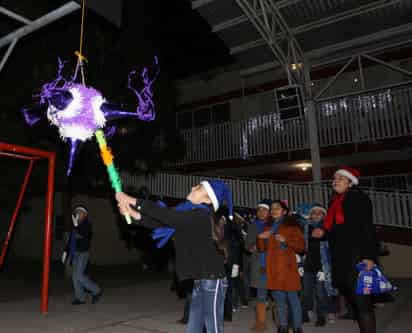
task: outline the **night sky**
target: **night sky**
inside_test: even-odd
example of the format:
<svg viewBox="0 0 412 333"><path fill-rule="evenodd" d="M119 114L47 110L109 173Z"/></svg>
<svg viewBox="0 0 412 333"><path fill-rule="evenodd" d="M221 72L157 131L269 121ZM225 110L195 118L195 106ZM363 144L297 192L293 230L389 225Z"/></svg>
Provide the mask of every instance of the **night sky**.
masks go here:
<svg viewBox="0 0 412 333"><path fill-rule="evenodd" d="M97 29L106 34L106 38L111 37L104 51L106 53L115 48L118 53L129 53L131 49L138 48L139 52L144 53L149 57L151 52L159 56L164 70L173 78L180 78L209 70L214 67L230 63L232 59L224 44L216 35L212 33L209 25L196 11L191 9L191 2L187 0L176 0L172 1L158 0L124 0L122 23L120 29L89 11L86 18L86 30ZM46 27L40 32L27 37L32 39L37 38L50 38L53 33L64 30L69 26L73 27L72 34L77 45L80 10L66 18ZM39 16L39 7L45 8L55 8L56 4L65 4L67 0L37 0L35 5L26 0L19 0L21 9L17 8L18 12L30 13L29 17L34 18ZM90 46L98 42L91 35L86 35L85 43ZM15 1L3 1L9 2L12 9L16 6Z"/></svg>
<svg viewBox="0 0 412 333"><path fill-rule="evenodd" d="M158 115L156 121L149 124L140 122L119 124L130 129L129 134L123 137L119 135L113 139L113 147L121 159L118 163L124 166L134 166L136 156L153 164L149 169L155 169L160 166L161 160L173 158L183 153L180 139L175 127L175 112L177 104L177 95L175 80L210 70L215 67L230 63L232 59L222 41L211 32L211 28L197 12L192 10L190 2L186 0L167 1L163 0L125 0L123 8L123 18L121 28L117 27L92 11L88 11L86 17L84 54L89 60L86 69L87 84L93 86L103 92L106 98L121 105L126 109L133 111L136 107L136 98L127 88L127 74L134 69L140 72L145 65L153 71L154 57L158 55L161 73L155 84L155 99ZM0 75L0 88L3 96L2 100L0 138L6 141L46 148L52 143L50 149L63 151L67 149L58 136L57 130L49 126L46 120L38 129L27 128L20 111L24 107L30 107L35 101L34 96L43 84L54 79L57 71L57 57L67 61L64 74L72 76L76 60L74 53L79 48L80 10L27 36L19 41ZM67 2L67 0L2 0L1 5L31 19L37 18ZM0 16L0 30L4 34L22 26L4 16ZM79 156L79 164L91 170L95 168L95 163L99 163L98 158L92 163L90 159ZM160 150L152 145L157 135L166 137L167 146ZM7 131L7 122L15 122L20 130ZM94 145L89 144L87 149L95 149Z"/></svg>
<svg viewBox="0 0 412 333"><path fill-rule="evenodd" d="M128 103L124 87L125 78L131 69L139 70L143 66L152 64L154 55L159 57L162 72L161 79L171 81L210 70L223 65L230 64L233 60L224 44L211 30L210 26L196 11L192 10L190 2L186 0L167 1L161 0L125 0L123 6L123 16L121 28L117 27L92 11L87 11L85 28L84 53L89 60L87 71L89 84L98 84L108 97L113 96L122 103ZM16 98L25 102L31 100L26 98L45 81L49 81L56 71L57 56L68 62L67 68L73 68L76 59L72 53L79 48L80 10L25 37L19 41L0 76L0 87L4 85L6 95L11 97L11 101L4 101L5 106L13 108ZM68 1L62 0L39 0L35 2L28 0L11 1L3 0L2 5L31 19L37 18ZM22 26L4 16L0 16L0 30L4 33ZM118 85L114 86L115 81Z"/></svg>
<svg viewBox="0 0 412 333"><path fill-rule="evenodd" d="M209 25L196 11L192 10L189 1L181 0L174 1L154 0L145 0L144 2L141 20L134 20L133 9L125 11L123 31L134 31L138 32L142 26L146 39L151 41L156 51L160 54L167 69L175 77L182 77L210 70L211 68L230 63L232 59L229 54L229 51L221 40L216 35L212 33ZM135 6L141 1L126 1L126 8Z"/></svg>

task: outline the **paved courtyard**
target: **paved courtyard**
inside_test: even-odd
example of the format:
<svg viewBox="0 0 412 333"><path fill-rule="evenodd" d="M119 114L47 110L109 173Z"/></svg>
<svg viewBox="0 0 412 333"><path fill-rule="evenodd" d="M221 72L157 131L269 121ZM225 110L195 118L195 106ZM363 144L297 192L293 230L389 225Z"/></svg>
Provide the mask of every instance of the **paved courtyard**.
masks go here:
<svg viewBox="0 0 412 333"><path fill-rule="evenodd" d="M62 272L56 272L52 277L49 313L43 317L39 312L40 300L38 295L40 290L35 287L38 278L31 278L30 274L0 273L0 332L9 333L41 332L66 333L94 332L105 333L176 333L185 331L185 327L175 322L181 317L183 306L183 300L178 299L175 293L170 291L170 283L164 274L130 274L131 269L124 268L104 270L94 272L104 288L104 295L100 303L93 305L72 306L69 280L65 279ZM388 303L382 308L377 309L379 333L411 332L412 314L412 286L410 281L401 281L401 291L397 294L395 303ZM253 322L254 313L252 306L234 314L233 322L225 324L225 332L230 333L250 332L249 328ZM357 332L355 324L350 321L339 321L335 324L321 328L317 328L310 324L305 326L304 331L309 333L316 332L346 333ZM276 332L273 324L269 332Z"/></svg>

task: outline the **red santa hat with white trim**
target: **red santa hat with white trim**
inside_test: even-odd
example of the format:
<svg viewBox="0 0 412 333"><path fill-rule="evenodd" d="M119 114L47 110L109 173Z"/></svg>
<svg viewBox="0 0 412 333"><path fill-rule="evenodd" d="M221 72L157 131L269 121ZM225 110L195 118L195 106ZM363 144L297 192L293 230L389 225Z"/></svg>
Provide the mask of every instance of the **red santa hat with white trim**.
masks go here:
<svg viewBox="0 0 412 333"><path fill-rule="evenodd" d="M348 167L342 167L336 171L335 174L338 174L343 176L349 179L354 185L358 185L359 183L360 171L356 169Z"/></svg>

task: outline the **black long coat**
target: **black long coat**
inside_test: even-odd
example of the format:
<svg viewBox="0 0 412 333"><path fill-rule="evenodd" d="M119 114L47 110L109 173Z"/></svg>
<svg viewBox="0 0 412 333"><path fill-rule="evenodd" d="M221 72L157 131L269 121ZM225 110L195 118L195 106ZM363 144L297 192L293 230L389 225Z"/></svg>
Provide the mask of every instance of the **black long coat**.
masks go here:
<svg viewBox="0 0 412 333"><path fill-rule="evenodd" d="M368 196L357 188L353 188L348 191L342 203L345 223L340 225L334 224L328 235L332 259L332 277L334 286L340 289L344 289L353 291L356 286L358 272L356 269L356 264L363 259L370 259L376 261L378 247L375 230L373 223L372 205Z"/></svg>

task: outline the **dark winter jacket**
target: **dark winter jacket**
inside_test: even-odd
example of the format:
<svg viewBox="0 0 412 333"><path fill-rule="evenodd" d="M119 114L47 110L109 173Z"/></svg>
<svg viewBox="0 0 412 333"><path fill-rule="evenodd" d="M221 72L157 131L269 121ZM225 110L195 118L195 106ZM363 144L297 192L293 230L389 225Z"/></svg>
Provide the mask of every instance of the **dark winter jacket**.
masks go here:
<svg viewBox="0 0 412 333"><path fill-rule="evenodd" d="M363 259L370 259L376 261L377 255L377 243L373 221L372 205L368 196L357 188L348 191L342 203L345 223L343 224L333 224L332 229L328 232L327 237L329 241L332 260L332 277L334 286L340 289L344 288L354 290L356 283L358 274L355 265Z"/></svg>
<svg viewBox="0 0 412 333"><path fill-rule="evenodd" d="M174 234L176 254L176 271L180 280L191 279L216 279L225 277L224 258L218 251L212 238L211 213L204 209L194 209L190 211L177 211L174 209L159 207L156 203L146 200L139 200L135 207L142 215L142 220L134 222L145 227L151 228L155 228L163 226L169 226L175 228L175 234Z"/></svg>
<svg viewBox="0 0 412 333"><path fill-rule="evenodd" d="M242 270L242 242L241 225L232 222L228 222L225 226L224 235L228 245L228 257L227 264L231 272L231 267L234 265L238 265Z"/></svg>
<svg viewBox="0 0 412 333"><path fill-rule="evenodd" d="M91 240L92 236L92 227L91 223L87 220L84 221L79 223L78 226L73 228L73 232L76 239L76 251L79 252L88 252L90 249Z"/></svg>

